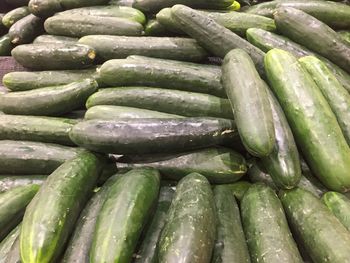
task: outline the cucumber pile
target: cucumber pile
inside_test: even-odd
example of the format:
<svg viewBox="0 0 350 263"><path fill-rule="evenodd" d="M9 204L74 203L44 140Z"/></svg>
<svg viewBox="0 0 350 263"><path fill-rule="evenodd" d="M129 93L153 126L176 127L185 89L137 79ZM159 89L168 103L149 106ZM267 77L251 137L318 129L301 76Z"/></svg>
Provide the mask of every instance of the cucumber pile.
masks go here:
<svg viewBox="0 0 350 263"><path fill-rule="evenodd" d="M4 0L0 2L0 67L3 57L20 65L25 71L13 71L4 75L0 87L0 263L291 263L350 263L350 1L297 0Z"/></svg>

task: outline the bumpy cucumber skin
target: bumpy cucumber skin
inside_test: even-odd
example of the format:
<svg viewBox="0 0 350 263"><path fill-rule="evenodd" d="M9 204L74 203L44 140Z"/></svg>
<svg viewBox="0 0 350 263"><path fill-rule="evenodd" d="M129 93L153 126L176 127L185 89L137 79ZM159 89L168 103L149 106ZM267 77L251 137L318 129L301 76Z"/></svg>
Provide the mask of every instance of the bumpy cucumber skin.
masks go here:
<svg viewBox="0 0 350 263"><path fill-rule="evenodd" d="M8 34L6 34L1 37L0 38L0 56L9 56L11 55L11 51L13 47L13 43L12 45L11 40Z"/></svg>
<svg viewBox="0 0 350 263"><path fill-rule="evenodd" d="M303 262L295 242L292 237L281 203L274 191L269 187L263 184L258 183L250 187L243 197L241 204L241 212L243 225L249 249L252 262L264 262L268 263L279 262Z"/></svg>
<svg viewBox="0 0 350 263"><path fill-rule="evenodd" d="M27 6L23 6L18 8L17 8L10 11L2 18L2 24L9 28L16 22L21 19L30 14L30 12Z"/></svg>
<svg viewBox="0 0 350 263"><path fill-rule="evenodd" d="M350 149L343 135L337 120L328 103L309 74L302 67L298 62L296 58L286 51L275 49L268 52L265 58L266 72L272 88L278 99L285 113L296 140L307 161L312 171L318 176L322 183L330 189L342 192L346 191L350 189Z"/></svg>
<svg viewBox="0 0 350 263"><path fill-rule="evenodd" d="M160 180L158 171L150 167L145 169L136 169L129 172L120 177L115 183L110 186L106 199L102 207L97 220L92 247L90 253L90 263L101 262L130 262L139 237L158 195Z"/></svg>
<svg viewBox="0 0 350 263"><path fill-rule="evenodd" d="M188 263L209 263L211 259L212 251L214 247L216 232L216 221L214 197L209 182L201 175L197 173L191 173L182 179L177 186L175 196L169 210L166 223L162 232L159 243L159 250L158 254L159 262L164 262L173 263L177 262Z"/></svg>
<svg viewBox="0 0 350 263"><path fill-rule="evenodd" d="M44 26L43 28L44 20L42 19L37 17L32 14L30 14L19 20L11 26L8 33L12 43L16 45L31 43L35 38L36 37L44 32Z"/></svg>
<svg viewBox="0 0 350 263"><path fill-rule="evenodd" d="M46 180L47 176L43 175L0 175L0 193L8 191L12 189L20 186L24 186L34 184L40 185Z"/></svg>
<svg viewBox="0 0 350 263"><path fill-rule="evenodd" d="M45 35L41 35L35 38L33 42L35 44L52 43L69 43L73 44L77 42L80 39L76 38L61 36L49 35L43 34Z"/></svg>
<svg viewBox="0 0 350 263"><path fill-rule="evenodd" d="M347 230L327 208L322 202L309 192L296 187L295 189L284 191L280 196L286 214L291 227L301 241L314 262L328 262L341 263L348 262L350 257L350 252L349 248L350 244L350 234Z"/></svg>
<svg viewBox="0 0 350 263"><path fill-rule="evenodd" d="M339 220L350 232L350 201L346 196L336 192L328 192L323 195L322 200L324 203L328 208Z"/></svg>
<svg viewBox="0 0 350 263"><path fill-rule="evenodd" d="M20 224L19 224L1 241L0 246L0 263L9 263L6 261L9 251L10 253L11 247L18 237L20 232Z"/></svg>

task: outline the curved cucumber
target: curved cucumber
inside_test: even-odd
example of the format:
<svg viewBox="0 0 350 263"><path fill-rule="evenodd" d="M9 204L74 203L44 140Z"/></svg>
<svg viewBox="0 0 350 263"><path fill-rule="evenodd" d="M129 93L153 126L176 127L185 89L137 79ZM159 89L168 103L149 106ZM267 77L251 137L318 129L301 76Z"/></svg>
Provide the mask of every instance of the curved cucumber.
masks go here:
<svg viewBox="0 0 350 263"><path fill-rule="evenodd" d="M0 37L0 56L9 56L11 55L11 51L13 47L13 43L12 45L11 40L8 34L6 34Z"/></svg>
<svg viewBox="0 0 350 263"><path fill-rule="evenodd" d="M35 44L52 43L69 43L73 44L77 43L79 39L77 38L68 37L62 36L49 35L43 34L45 35L41 35L35 38L33 42Z"/></svg>
<svg viewBox="0 0 350 263"><path fill-rule="evenodd" d="M6 14L2 19L2 24L9 28L16 22L21 19L30 14L30 12L27 6L23 6L12 10L7 13Z"/></svg>
<svg viewBox="0 0 350 263"><path fill-rule="evenodd" d="M10 251L12 246L18 237L20 232L20 224L16 227L1 241L0 246L0 263L9 263L5 260L7 260L8 254Z"/></svg>
<svg viewBox="0 0 350 263"><path fill-rule="evenodd" d="M328 192L323 195L322 200L329 209L339 220L350 232L350 201L346 196L336 192Z"/></svg>
<svg viewBox="0 0 350 263"><path fill-rule="evenodd" d="M12 43L16 45L31 43L35 38L36 37L44 32L44 26L43 28L44 20L42 19L37 17L32 14L29 14L12 25L8 33Z"/></svg>

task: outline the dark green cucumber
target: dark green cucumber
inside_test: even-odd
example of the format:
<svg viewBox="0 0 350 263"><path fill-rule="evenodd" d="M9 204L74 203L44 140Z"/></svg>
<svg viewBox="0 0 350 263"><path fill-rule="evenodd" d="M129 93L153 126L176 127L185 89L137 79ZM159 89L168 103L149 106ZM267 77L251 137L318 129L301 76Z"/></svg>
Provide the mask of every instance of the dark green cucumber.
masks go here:
<svg viewBox="0 0 350 263"><path fill-rule="evenodd" d="M328 208L350 232L350 201L345 195L335 192L328 192L323 195L322 200L324 203Z"/></svg>
<svg viewBox="0 0 350 263"><path fill-rule="evenodd" d="M215 243L216 229L216 220L214 196L209 183L205 177L197 173L191 173L182 179L177 186L175 196L170 207L165 225L160 238L159 245L159 250L158 254L159 262L205 263L210 263L212 252Z"/></svg>
<svg viewBox="0 0 350 263"><path fill-rule="evenodd" d="M11 51L13 47L13 43L12 45L10 37L8 34L6 34L0 37L0 56L9 56L11 55Z"/></svg>
<svg viewBox="0 0 350 263"><path fill-rule="evenodd" d="M164 119L159 118L116 120L89 120L80 122L74 126L70 132L70 137L74 143L90 150L106 153L133 154L169 152L184 151L211 146L222 143L228 140L234 140L237 134L233 120L214 118L186 118Z"/></svg>
<svg viewBox="0 0 350 263"><path fill-rule="evenodd" d="M93 242L90 253L90 263L101 262L130 262L139 237L158 195L160 178L157 170L150 168L144 169L135 169L125 174L109 187L106 199L99 213L94 234Z"/></svg>
<svg viewBox="0 0 350 263"><path fill-rule="evenodd" d="M60 254L65 247L66 242L75 225L77 219L89 196L95 185L100 172L102 168L102 161L90 152L83 152L75 158L68 161L63 164L50 175L41 187L39 191L26 210L23 220L20 237L20 245L22 262L40 262L44 263L53 262ZM37 236L41 236L39 241Z"/></svg>
<svg viewBox="0 0 350 263"><path fill-rule="evenodd" d="M77 38L68 37L62 36L49 35L43 34L45 35L41 35L35 38L33 42L34 44L57 43L68 43L72 44L77 43L79 39Z"/></svg>
<svg viewBox="0 0 350 263"><path fill-rule="evenodd" d="M136 160L129 156L125 156L117 160L117 164L118 170L122 171L129 170L134 168L151 167L158 169L165 178L173 180L179 180L188 174L194 172L199 173L207 178L212 183L231 183L237 181L246 173L247 169L245 161L241 155L230 149L221 147L223 148L210 148L177 154L176 155L164 156L164 154L160 156L152 156L143 158Z"/></svg>
<svg viewBox="0 0 350 263"><path fill-rule="evenodd" d="M5 260L7 260L8 253L10 252L11 248L15 241L18 237L20 232L20 225L19 225L16 227L1 241L0 246L0 263L9 263Z"/></svg>
<svg viewBox="0 0 350 263"><path fill-rule="evenodd" d="M96 50L98 60L104 62L111 59L116 59L125 58L131 55L140 55L152 57L196 62L205 60L207 58L208 54L195 40L186 38L155 37L144 37L110 36L96 35L84 36L79 41L79 43L90 46Z"/></svg>
<svg viewBox="0 0 350 263"><path fill-rule="evenodd" d="M139 108L158 111L173 114L178 114L183 116L194 117L204 116L228 118L233 119L233 114L229 100L206 94L198 93L176 90L159 88L141 87L120 87L118 88L112 88L102 89L92 95L89 98L86 103L86 107L89 108L96 105L107 105L126 106Z"/></svg>
<svg viewBox="0 0 350 263"><path fill-rule="evenodd" d="M12 43L16 45L31 43L36 37L44 32L44 26L43 28L44 20L42 19L37 17L32 14L30 14L19 20L11 26L8 33Z"/></svg>
<svg viewBox="0 0 350 263"><path fill-rule="evenodd" d="M183 116L176 115L155 111L129 107L119 106L102 105L98 105L90 108L86 111L84 119L90 120L88 119L111 120L126 119L143 118L182 118Z"/></svg>
<svg viewBox="0 0 350 263"><path fill-rule="evenodd" d="M147 23L145 25L144 31L146 36L165 36L172 35L172 33L170 32L161 24L155 19L148 19Z"/></svg>
<svg viewBox="0 0 350 263"><path fill-rule="evenodd" d="M279 262L303 262L289 228L285 214L284 214L282 205L275 192L269 187L263 184L258 183L250 187L243 197L241 204L241 210L242 220L252 262L264 262L268 263Z"/></svg>
<svg viewBox="0 0 350 263"><path fill-rule="evenodd" d="M211 262L216 263L220 262L225 263L233 262L250 263L250 257L245 237L242 226L239 208L229 185L219 185L214 187L214 195L217 217L217 230L216 241Z"/></svg>
<svg viewBox="0 0 350 263"><path fill-rule="evenodd" d="M310 15L307 14L302 11L293 8L285 7L280 7L274 14L275 21L278 30L282 32L286 36L298 43L324 56L349 73L350 73L350 47L346 41L332 29L328 26Z"/></svg>
<svg viewBox="0 0 350 263"><path fill-rule="evenodd" d="M183 31L198 41L198 43L218 57L223 57L231 50L237 48L243 49L245 51L250 55L260 73L263 74L264 72L263 64L264 52L254 46L247 41L205 15L188 7L181 5L172 6L172 15L176 21L180 24Z"/></svg>
<svg viewBox="0 0 350 263"><path fill-rule="evenodd" d="M305 56L310 56L310 55L318 57L319 59L323 61L337 78L340 83L350 92L350 75L338 66L333 63L327 59L311 51L303 46L296 43L287 38L261 29L255 28L251 28L247 30L247 40L265 52L267 52L274 48L278 48L287 51L291 53L298 58Z"/></svg>
<svg viewBox="0 0 350 263"><path fill-rule="evenodd" d="M12 55L18 63L25 67L36 70L55 70L80 69L88 67L92 64L94 60L96 55L94 50L90 47L85 45L79 44L57 43L44 43L40 44L34 44L22 45L18 46L11 51Z"/></svg>
<svg viewBox="0 0 350 263"><path fill-rule="evenodd" d="M297 188L283 192L280 197L289 222L293 231L300 240L308 253L311 257L313 262L328 262L341 263L349 261L350 253L349 247L350 245L350 234L347 230L327 208L322 202L309 192L298 188Z"/></svg>
<svg viewBox="0 0 350 263"><path fill-rule="evenodd" d="M10 11L2 18L2 24L9 28L16 22L21 19L30 14L30 12L27 6L23 6L18 8L17 8Z"/></svg>
<svg viewBox="0 0 350 263"><path fill-rule="evenodd" d="M278 189L271 177L264 169L261 163L255 160L252 161L250 160L249 168L247 172L249 179L252 183L263 183L271 188L276 191L278 190Z"/></svg>
<svg viewBox="0 0 350 263"><path fill-rule="evenodd" d="M20 186L12 189L6 192L0 194L0 240L3 240L4 236L5 238L15 226L19 224L22 219L25 210L27 206L31 201L36 194L39 189L39 185L28 185L24 186Z"/></svg>
<svg viewBox="0 0 350 263"><path fill-rule="evenodd" d="M238 201L241 201L245 193L249 188L252 184L250 182L246 181L238 181L238 182L231 184L227 184L227 186L231 191L231 192Z"/></svg>
<svg viewBox="0 0 350 263"><path fill-rule="evenodd" d="M170 89L178 89L190 91L210 94L222 97L226 96L224 89L220 83L221 71L212 70L198 64L184 62L180 64L179 62L173 62L169 60L155 59L151 60L131 59L119 59L105 62L100 69L100 80L111 86L121 86L125 85L129 86L134 85L142 85L169 88Z"/></svg>
<svg viewBox="0 0 350 263"><path fill-rule="evenodd" d="M19 92L11 92L0 96L0 108L4 113L15 114L38 115L52 116L70 112L75 109L78 109L83 106L87 98L96 91L98 85L96 81L92 79L85 79L80 81L74 82L66 85L43 88Z"/></svg>
<svg viewBox="0 0 350 263"><path fill-rule="evenodd" d="M300 58L299 61L301 64L308 72L312 77L321 91L323 95L327 100L337 119L340 127L349 146L350 144L350 95L347 91L339 82L323 62L315 57L311 56Z"/></svg>
<svg viewBox="0 0 350 263"><path fill-rule="evenodd" d="M166 221L167 213L171 204L172 198L173 200L174 190L168 186L164 186L160 188L159 196L156 209L153 215L152 214L152 219L149 225L146 229L145 234L139 249L136 255L134 263L156 263L158 258L158 243L160 235Z"/></svg>
<svg viewBox="0 0 350 263"><path fill-rule="evenodd" d="M45 143L35 142L0 140L0 174L50 174L65 161L75 157L82 149Z"/></svg>
<svg viewBox="0 0 350 263"><path fill-rule="evenodd" d="M269 155L273 150L275 143L275 136L272 112L267 92L267 86L261 78L256 70L253 62L247 53L243 50L239 49L235 49L228 53L225 57L222 68L222 82L227 94L235 115L235 120L239 134L244 145L248 152L255 156L264 157Z"/></svg>
<svg viewBox="0 0 350 263"><path fill-rule="evenodd" d="M296 141L312 171L318 176L322 183L330 189L338 191L346 191L350 189L350 149L343 135L340 127L335 116L326 100L308 72L302 68L297 59L287 52L282 50L274 49L267 53L265 60L265 67L269 81L283 109L295 137Z"/></svg>
<svg viewBox="0 0 350 263"><path fill-rule="evenodd" d="M168 30L176 34L180 35L184 35L186 34L182 29L178 22L173 18L171 8L162 8L156 15L156 20L164 27Z"/></svg>
<svg viewBox="0 0 350 263"><path fill-rule="evenodd" d="M40 185L44 182L47 177L48 176L42 175L0 175L0 192L5 192L12 189L16 187L29 185L34 184Z"/></svg>
<svg viewBox="0 0 350 263"><path fill-rule="evenodd" d="M115 35L136 36L140 36L142 32L143 28L142 24L125 18L113 17L108 17L85 15L75 14L70 15L59 15L48 18L45 22L44 26L46 31L50 34L57 35L61 35L71 37L80 37L88 35Z"/></svg>
<svg viewBox="0 0 350 263"><path fill-rule="evenodd" d="M350 31L338 31L337 33L350 44Z"/></svg>

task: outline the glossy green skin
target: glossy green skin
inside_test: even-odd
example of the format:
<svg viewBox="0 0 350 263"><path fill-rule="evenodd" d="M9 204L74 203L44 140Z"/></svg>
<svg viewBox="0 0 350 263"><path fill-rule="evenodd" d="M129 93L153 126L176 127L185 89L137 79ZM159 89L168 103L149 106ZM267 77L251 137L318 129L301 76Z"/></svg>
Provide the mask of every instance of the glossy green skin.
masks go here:
<svg viewBox="0 0 350 263"><path fill-rule="evenodd" d="M129 172L120 177L115 183L110 186L106 199L102 207L97 220L93 241L90 253L90 263L101 262L130 262L135 248L144 226L158 195L159 189L159 184L160 180L158 171L151 168L136 169Z"/></svg>
<svg viewBox="0 0 350 263"><path fill-rule="evenodd" d="M324 203L328 208L350 232L350 201L346 196L336 192L328 192L323 195L322 200Z"/></svg>
<svg viewBox="0 0 350 263"><path fill-rule="evenodd" d="M233 140L237 135L233 121L227 119L203 118L186 118L164 119L158 118L118 120L89 120L80 122L74 126L70 132L70 137L73 142L90 150L105 153L128 154L156 153L184 151L216 145L222 143L227 140Z"/></svg>
<svg viewBox="0 0 350 263"><path fill-rule="evenodd" d="M342 130L344 136L347 141L348 145L350 145L350 95L346 89L342 86L336 78L322 61L312 56L307 56L309 57L304 57L298 60L301 64L308 72L312 77L321 91L324 96L327 100L332 110L337 118L339 125Z"/></svg>
<svg viewBox="0 0 350 263"><path fill-rule="evenodd" d="M116 59L105 62L100 69L100 77L103 82L111 86L121 86L142 85L169 88L170 89L179 89L183 90L210 94L222 97L226 96L225 92L220 82L221 72L216 70L209 69L205 66L198 64L183 62L181 63L174 61L158 59L149 60L135 59Z"/></svg>
<svg viewBox="0 0 350 263"><path fill-rule="evenodd" d="M128 162L128 155L118 159L117 168L122 171L135 168L152 167L159 170L164 177L165 178L178 181L191 172L199 173L207 178L212 183L231 183L240 179L247 172L247 167L243 156L228 148L208 148L206 149L193 151L170 156L158 156L136 160L132 159Z"/></svg>
<svg viewBox="0 0 350 263"><path fill-rule="evenodd" d="M20 186L12 189L6 192L0 194L0 240L7 236L11 230L17 225L19 224L22 219L22 217L27 206L31 201L34 196L35 196L39 189L39 185L29 185L25 186Z"/></svg>
<svg viewBox="0 0 350 263"><path fill-rule="evenodd" d="M345 39L350 45L350 31L338 31L338 34L342 36L344 40Z"/></svg>
<svg viewBox="0 0 350 263"><path fill-rule="evenodd" d="M102 167L102 162L94 154L87 152L83 152L75 158L68 161L63 164L50 175L40 189L38 193L27 208L23 220L20 238L21 257L23 262L49 263L54 261L60 254L64 248L69 236L74 228L77 219L95 185Z"/></svg>
<svg viewBox="0 0 350 263"><path fill-rule="evenodd" d="M159 243L159 249L158 256L159 262L175 263L179 262L186 263L210 263L212 252L215 244L216 228L216 218L214 197L209 183L205 177L197 173L191 173L182 179L176 187L176 192L168 213L167 220L161 235Z"/></svg>
<svg viewBox="0 0 350 263"><path fill-rule="evenodd" d="M18 92L11 92L0 96L0 109L5 113L12 114L57 116L79 108L83 106L87 98L97 90L98 85L96 81L92 79L86 79L71 83L66 85L50 87Z"/></svg>
<svg viewBox="0 0 350 263"><path fill-rule="evenodd" d="M274 13L274 17L277 28L280 31L286 36L298 43L324 56L349 73L350 73L350 47L346 41L336 32L328 26L315 18L297 9L286 7L281 7Z"/></svg>
<svg viewBox="0 0 350 263"><path fill-rule="evenodd" d="M20 231L20 225L19 225L16 227L1 241L0 246L0 263L9 263L6 261L7 257L7 256L11 249L11 247L19 235Z"/></svg>
<svg viewBox="0 0 350 263"><path fill-rule="evenodd" d="M295 189L283 192L280 197L286 214L291 227L301 241L314 262L326 262L343 263L349 261L350 253L349 247L350 245L350 234L347 230L327 208L322 202L309 192L296 187Z"/></svg>
<svg viewBox="0 0 350 263"><path fill-rule="evenodd" d="M9 56L11 55L11 51L13 47L13 43L12 45L10 38L8 34L6 34L1 37L0 38L0 56Z"/></svg>
<svg viewBox="0 0 350 263"><path fill-rule="evenodd" d="M269 187L260 183L252 185L245 194L241 202L241 213L244 230L246 237L252 262L264 262L268 263L279 262L303 262L295 242L292 237L283 209L282 205L275 192Z"/></svg>
<svg viewBox="0 0 350 263"><path fill-rule="evenodd" d="M239 134L244 145L248 152L255 156L262 157L268 156L273 150L275 143L275 133L272 113L267 92L267 86L261 78L256 70L253 62L247 53L243 50L239 49L235 49L228 53L225 57L222 68L222 82L227 94L235 115L235 120Z"/></svg>
<svg viewBox="0 0 350 263"><path fill-rule="evenodd" d="M91 106L100 105L107 105L126 106L157 111L191 117L200 117L202 116L217 117L233 119L233 114L229 100L206 94L160 88L140 87L120 87L118 88L114 88L102 89L90 96L86 103L88 110Z"/></svg>
<svg viewBox="0 0 350 263"><path fill-rule="evenodd" d="M8 191L12 189L20 186L24 186L33 184L40 185L46 180L47 176L43 175L0 175L0 193Z"/></svg>
<svg viewBox="0 0 350 263"><path fill-rule="evenodd" d="M166 221L168 211L172 201L174 194L174 190L168 186L164 186L160 188L158 201L157 206L153 215L152 214L152 219L149 225L146 229L145 235L143 239L139 249L136 255L134 263L158 263L158 243L161 233Z"/></svg>
<svg viewBox="0 0 350 263"><path fill-rule="evenodd" d="M171 32L170 32L161 24L155 19L148 19L147 23L145 25L144 31L146 36L164 36L171 35Z"/></svg>
<svg viewBox="0 0 350 263"><path fill-rule="evenodd" d="M23 6L18 8L17 8L10 11L2 18L2 24L9 28L16 22L21 19L30 14L30 12L27 6Z"/></svg>
<svg viewBox="0 0 350 263"><path fill-rule="evenodd" d="M337 120L328 103L312 78L302 67L298 62L296 58L286 51L275 49L268 52L265 58L265 66L268 78L272 88L278 99L283 109L298 145L311 169L319 178L323 184L332 190L344 192L350 189L350 149L343 135Z"/></svg>
<svg viewBox="0 0 350 263"><path fill-rule="evenodd" d="M69 43L73 44L77 42L80 39L76 38L61 36L49 35L43 34L45 35L41 35L35 38L33 42L35 44L52 43Z"/></svg>
<svg viewBox="0 0 350 263"><path fill-rule="evenodd" d="M217 217L217 232L216 241L211 262L214 263L226 263L233 262L250 263L250 257L245 237L242 226L239 208L229 185L219 185L214 187L214 195Z"/></svg>
<svg viewBox="0 0 350 263"><path fill-rule="evenodd" d="M237 48L243 49L245 51L250 55L260 74L264 73L263 64L264 52L254 46L247 41L205 15L188 7L181 5L175 5L172 9L172 15L176 21L180 24L182 29L190 36L198 41L198 43L215 55L222 58L231 50Z"/></svg>
<svg viewBox="0 0 350 263"><path fill-rule="evenodd" d="M261 29L255 28L251 28L247 30L247 37L248 41L262 50L266 52L274 48L278 48L289 52L298 58L311 55L317 57L324 62L336 77L341 84L350 92L350 75L338 66L333 63L327 59L311 51L303 46L296 43L285 37Z"/></svg>
<svg viewBox="0 0 350 263"><path fill-rule="evenodd" d="M37 17L32 14L29 14L12 25L8 33L12 43L18 45L24 44L31 43L36 37L44 32L44 26L43 28L44 20L42 19Z"/></svg>
<svg viewBox="0 0 350 263"><path fill-rule="evenodd" d="M238 181L238 182L231 184L227 184L227 186L231 191L231 192L235 198L239 201L242 199L245 193L249 188L252 184L250 182L246 181Z"/></svg>

